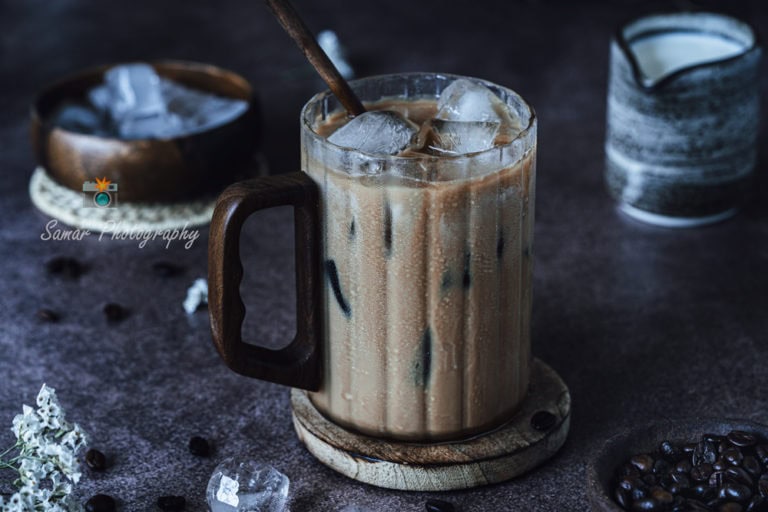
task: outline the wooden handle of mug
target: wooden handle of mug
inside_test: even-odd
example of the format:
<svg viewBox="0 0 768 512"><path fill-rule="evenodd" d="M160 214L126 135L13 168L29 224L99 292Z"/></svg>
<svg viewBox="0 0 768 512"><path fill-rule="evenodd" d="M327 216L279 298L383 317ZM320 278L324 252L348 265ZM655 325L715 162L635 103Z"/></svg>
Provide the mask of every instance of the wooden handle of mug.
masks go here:
<svg viewBox="0 0 768 512"><path fill-rule="evenodd" d="M318 189L314 182L302 171L283 175L263 177L231 185L218 198L210 227L209 250L209 308L213 339L220 355L231 369L243 375L312 391L319 390L322 376L322 298L321 294L322 274L320 267ZM294 206L296 289L297 311L296 336L288 346L279 350L271 350L243 342L241 330L246 311L239 290L243 269L240 257L240 238L243 224L250 215L259 210L286 205Z"/></svg>

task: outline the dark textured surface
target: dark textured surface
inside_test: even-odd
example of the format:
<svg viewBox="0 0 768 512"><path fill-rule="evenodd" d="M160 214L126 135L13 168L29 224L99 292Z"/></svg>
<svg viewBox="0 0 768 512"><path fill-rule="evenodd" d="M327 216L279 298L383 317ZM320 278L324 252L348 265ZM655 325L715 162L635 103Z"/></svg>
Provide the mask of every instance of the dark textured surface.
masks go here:
<svg viewBox="0 0 768 512"><path fill-rule="evenodd" d="M61 75L95 64L130 59L179 58L211 62L244 74L260 89L267 121L266 154L274 172L298 169L298 115L301 104L321 86L261 2L151 1L4 0L0 2L0 263L0 425L8 425L23 403L31 403L42 381L56 387L69 414L92 434L92 445L107 453L112 465L105 473L87 473L79 491L84 497L101 491L117 496L123 511L151 511L158 495L186 495L190 511L204 510L204 486L216 462L226 456L248 454L277 467L291 478L292 510L335 511L350 501L385 511L422 511L428 495L380 490L346 479L319 464L299 445L291 428L287 389L243 378L227 370L214 351L204 310L187 319L180 306L189 283L206 273L206 232L191 248L102 240L62 243L39 240L46 219L32 208L25 189L34 165L28 143L27 112L35 90ZM534 317L534 353L554 367L571 387L574 410L570 437L557 457L533 473L508 483L465 492L437 494L469 511L586 511L584 467L604 440L625 425L661 418L706 415L766 419L768 375L768 224L764 173L768 144L764 126L760 136L760 170L751 205L734 219L705 229L670 231L638 224L618 215L602 184L608 40L615 23L655 7L687 7L694 3L628 0L606 3L538 1L476 2L459 10L439 1L374 3L296 2L312 29L334 28L349 47L360 74L423 70L438 70L482 77L516 89L536 107L540 119ZM269 344L279 344L292 334L291 223L284 211L275 211L250 224L246 241L246 303L255 316L247 319L249 336ZM48 278L44 262L58 254L80 257L90 268L78 281ZM726 3L736 12L752 19L764 35L768 34L768 11L761 0ZM193 434L212 440L214 456L204 460L188 453L187 442ZM151 269L158 260L173 260L188 268L180 277L161 279ZM131 315L121 323L108 325L101 310L110 301L129 307ZM35 314L43 306L62 314L59 323L40 323ZM0 428L0 445L12 443L11 431ZM761 88L765 97L767 77L764 60Z"/></svg>

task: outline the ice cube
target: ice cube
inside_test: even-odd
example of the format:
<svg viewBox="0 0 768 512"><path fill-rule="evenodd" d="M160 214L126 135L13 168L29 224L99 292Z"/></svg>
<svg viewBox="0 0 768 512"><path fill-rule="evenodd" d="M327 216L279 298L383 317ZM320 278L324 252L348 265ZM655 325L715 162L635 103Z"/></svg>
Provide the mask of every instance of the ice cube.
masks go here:
<svg viewBox="0 0 768 512"><path fill-rule="evenodd" d="M108 85L102 84L88 91L88 98L94 109L105 115L110 114L110 105L112 101L112 95Z"/></svg>
<svg viewBox="0 0 768 512"><path fill-rule="evenodd" d="M482 151L493 147L495 138L499 130L500 123L488 121L484 122L469 122L434 119L431 123L432 130L430 139L427 144L430 150L437 154L455 155L472 153Z"/></svg>
<svg viewBox="0 0 768 512"><path fill-rule="evenodd" d="M101 116L93 109L79 104L68 102L64 102L54 113L50 119L50 123L70 131L87 134L98 134L105 130Z"/></svg>
<svg viewBox="0 0 768 512"><path fill-rule="evenodd" d="M194 118L195 124L195 128L199 130L209 129L223 124L239 116L248 108L248 103L242 100L223 98L207 95L208 99L203 101L198 105L198 109Z"/></svg>
<svg viewBox="0 0 768 512"><path fill-rule="evenodd" d="M158 115L146 117L136 117L128 116L117 123L117 129L119 137L125 139L156 139L169 138L177 136L182 132L183 124L181 118L174 114L170 113L167 113Z"/></svg>
<svg viewBox="0 0 768 512"><path fill-rule="evenodd" d="M161 94L160 77L151 66L147 64L136 63L116 66L108 70L105 74L105 81L110 93L109 107L113 119L120 120L127 116L134 117L147 117L160 115L166 112L166 104Z"/></svg>
<svg viewBox="0 0 768 512"><path fill-rule="evenodd" d="M112 123L103 130L124 139L150 139L178 137L214 128L235 118L247 110L248 102L238 99L221 97L204 91L199 91L160 77L151 66L144 64L131 64L113 67L105 73L105 84L94 87L88 93L89 101L96 111Z"/></svg>
<svg viewBox="0 0 768 512"><path fill-rule="evenodd" d="M169 80L161 80L161 89L163 96L167 103L168 110L177 114L185 118L190 118L194 117L197 111L198 105L205 101L206 97L211 97L201 91L195 90Z"/></svg>
<svg viewBox="0 0 768 512"><path fill-rule="evenodd" d="M456 80L443 90L438 101L436 118L451 121L473 121L502 123L509 117L506 105L490 90L486 87L470 80L461 78Z"/></svg>
<svg viewBox="0 0 768 512"><path fill-rule="evenodd" d="M210 129L228 122L240 115L247 110L248 104L245 100L222 97L201 91L195 90L168 80L162 80L161 85L163 96L167 103L169 112L176 114L182 119L185 133L191 133Z"/></svg>
<svg viewBox="0 0 768 512"><path fill-rule="evenodd" d="M218 465L210 478L207 489L207 502L212 512L283 512L286 508L288 498L289 482L288 478L271 466L251 460L244 460L240 461L234 458L228 458Z"/></svg>
<svg viewBox="0 0 768 512"><path fill-rule="evenodd" d="M388 111L369 111L357 116L341 127L328 137L328 141L336 145L356 149L368 153L388 155L395 155L410 146L419 131L419 127L396 112Z"/></svg>

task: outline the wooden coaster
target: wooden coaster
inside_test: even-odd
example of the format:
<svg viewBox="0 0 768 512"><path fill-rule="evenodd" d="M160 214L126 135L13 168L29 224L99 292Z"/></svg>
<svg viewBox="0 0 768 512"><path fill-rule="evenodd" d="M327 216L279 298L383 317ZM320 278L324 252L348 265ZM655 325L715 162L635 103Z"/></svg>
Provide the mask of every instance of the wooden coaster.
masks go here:
<svg viewBox="0 0 768 512"><path fill-rule="evenodd" d="M555 454L565 441L569 427L571 402L568 388L556 372L540 360L534 358L529 392L518 413L508 422L494 431L461 441L427 444L382 440L349 431L326 419L312 404L306 391L293 389L291 395L294 426L299 438L313 455L326 465L350 478L384 488L419 491L439 491L469 488L504 481L527 472ZM545 431L533 428L531 419L538 411L549 411L557 420Z"/></svg>

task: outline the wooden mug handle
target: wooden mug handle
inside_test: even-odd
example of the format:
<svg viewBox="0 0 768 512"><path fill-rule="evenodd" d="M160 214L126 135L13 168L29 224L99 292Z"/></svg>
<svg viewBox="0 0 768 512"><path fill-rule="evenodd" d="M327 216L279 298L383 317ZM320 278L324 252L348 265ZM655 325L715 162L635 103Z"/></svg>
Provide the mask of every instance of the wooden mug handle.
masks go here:
<svg viewBox="0 0 768 512"><path fill-rule="evenodd" d="M316 392L321 385L322 371L322 308L320 254L319 191L314 182L302 171L288 174L258 178L230 185L218 198L210 227L209 250L209 309L213 339L219 353L229 368L243 375ZM294 207L296 289L297 311L296 336L288 346L279 350L271 350L243 342L241 330L246 311L239 290L243 269L240 257L240 239L242 227L248 217L255 212L263 209L287 205Z"/></svg>

